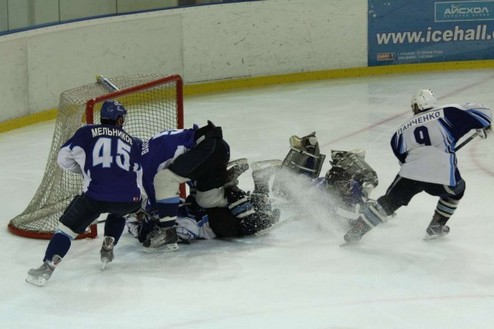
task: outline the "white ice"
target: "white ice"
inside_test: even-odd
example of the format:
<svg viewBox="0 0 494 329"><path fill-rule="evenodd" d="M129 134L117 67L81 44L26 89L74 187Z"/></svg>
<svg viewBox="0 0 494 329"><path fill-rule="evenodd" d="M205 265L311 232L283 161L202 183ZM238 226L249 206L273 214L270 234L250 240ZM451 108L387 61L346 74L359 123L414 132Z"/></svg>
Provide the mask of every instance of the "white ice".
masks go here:
<svg viewBox="0 0 494 329"><path fill-rule="evenodd" d="M188 328L278 328L371 329L406 328L437 329L494 328L494 268L493 235L494 135L486 140L475 139L458 153L460 169L467 183L466 194L450 223L451 233L440 241L423 241L425 229L431 218L437 199L424 194L417 195L409 205L398 210L397 216L368 233L357 246L339 248L344 230L325 214L325 206L311 200L310 191L299 191L306 204L299 215L290 210L281 213L287 222L264 236L230 241L199 241L172 253L149 254L126 232L116 250L116 258L103 273L100 268L99 250L102 238L73 242L71 249L46 286L41 288L30 285L24 281L27 270L40 265L48 241L18 237L6 231L9 220L24 210L41 181L52 137L55 122L47 122L0 134L0 189L1 197L0 234L3 250L0 254L0 328L119 328ZM415 89L433 88L441 103L473 101L494 107L494 71L489 70L392 75L311 82L193 97L185 99L186 125L203 124L209 119L221 126L232 150L232 159L246 157L251 162L269 159L283 159L288 151L288 140L291 135L301 136L316 130L323 154L329 154L331 150L365 149L367 162L378 172L380 183L371 196L376 198L383 194L399 169L388 145L393 130L411 114L409 100ZM249 191L253 186L249 171L241 176L240 185ZM321 175L331 166L326 161Z"/></svg>

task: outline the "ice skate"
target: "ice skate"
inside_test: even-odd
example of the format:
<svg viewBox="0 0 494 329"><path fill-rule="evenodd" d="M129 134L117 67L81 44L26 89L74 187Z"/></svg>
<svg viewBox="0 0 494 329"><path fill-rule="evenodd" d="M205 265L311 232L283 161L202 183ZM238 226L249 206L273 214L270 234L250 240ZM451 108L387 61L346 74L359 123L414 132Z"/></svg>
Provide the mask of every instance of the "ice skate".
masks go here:
<svg viewBox="0 0 494 329"><path fill-rule="evenodd" d="M229 162L227 166L227 177L225 187L228 187L238 185L238 177L247 170L249 169L249 165L246 158L242 158L240 159L234 160Z"/></svg>
<svg viewBox="0 0 494 329"><path fill-rule="evenodd" d="M432 224L434 225L429 225L426 230L426 234L424 238L424 240L432 240L437 239L443 237L449 233L450 229L448 225Z"/></svg>
<svg viewBox="0 0 494 329"><path fill-rule="evenodd" d="M254 189L253 193L260 193L268 195L270 191L269 186L269 181L272 176L281 168L281 160L266 160L264 161L260 161L252 163L252 175L254 183Z"/></svg>
<svg viewBox="0 0 494 329"><path fill-rule="evenodd" d="M40 287L44 286L50 278L54 271L57 265L62 259L59 255L54 255L51 261L46 260L39 268L34 269L30 269L27 276L25 280L29 283Z"/></svg>
<svg viewBox="0 0 494 329"><path fill-rule="evenodd" d="M449 233L450 232L450 228L446 224L446 223L449 219L449 217L444 216L440 214L436 211L434 214L432 219L429 225L426 230L426 234L424 238L424 240L431 240L443 237Z"/></svg>
<svg viewBox="0 0 494 329"><path fill-rule="evenodd" d="M102 264L102 270L105 270L108 263L112 261L114 258L114 253L113 251L115 238L110 236L105 236L103 242L102 246L100 250L100 257Z"/></svg>
<svg viewBox="0 0 494 329"><path fill-rule="evenodd" d="M160 227L156 227L148 236L144 242L143 241L143 246L147 248L151 248L157 250L173 251L179 249L178 242L178 238L175 227L168 227L164 228Z"/></svg>
<svg viewBox="0 0 494 329"><path fill-rule="evenodd" d="M360 218L359 219L352 221L350 230L344 235L344 239L345 241L342 245L342 246L356 243L356 242L361 241L360 240L364 234L371 230L371 227Z"/></svg>

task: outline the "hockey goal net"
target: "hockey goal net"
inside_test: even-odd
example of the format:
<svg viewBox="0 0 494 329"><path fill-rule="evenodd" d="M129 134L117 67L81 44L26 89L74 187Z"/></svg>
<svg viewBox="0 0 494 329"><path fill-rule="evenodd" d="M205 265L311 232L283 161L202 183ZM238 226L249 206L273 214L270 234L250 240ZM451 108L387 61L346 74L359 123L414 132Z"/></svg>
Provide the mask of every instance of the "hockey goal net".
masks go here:
<svg viewBox="0 0 494 329"><path fill-rule="evenodd" d="M82 176L62 170L57 164L57 155L62 144L74 134L76 130L84 124L99 123L99 113L102 103L108 99L116 99L124 105L128 112L124 128L130 135L143 139L148 139L157 133L165 129L183 128L183 86L181 77L177 75L164 76L158 75L133 75L104 79L99 77L97 82L63 92L60 97L58 112L51 147L42 181L30 203L24 211L9 222L9 231L17 235L31 238L48 239L52 236L58 224L59 218L73 197L82 192ZM81 234L78 238L93 238L97 236L97 227L94 223L85 233Z"/></svg>

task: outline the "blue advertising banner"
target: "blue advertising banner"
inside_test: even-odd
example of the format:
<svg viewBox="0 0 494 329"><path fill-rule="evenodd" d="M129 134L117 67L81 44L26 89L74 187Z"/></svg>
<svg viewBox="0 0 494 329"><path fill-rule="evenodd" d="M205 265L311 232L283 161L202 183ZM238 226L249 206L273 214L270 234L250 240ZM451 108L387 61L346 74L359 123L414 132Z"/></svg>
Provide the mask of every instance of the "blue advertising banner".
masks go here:
<svg viewBox="0 0 494 329"><path fill-rule="evenodd" d="M459 1L401 0L392 1L386 0L369 0L368 7L368 66L375 66L412 63L494 59L494 0L488 1Z"/></svg>

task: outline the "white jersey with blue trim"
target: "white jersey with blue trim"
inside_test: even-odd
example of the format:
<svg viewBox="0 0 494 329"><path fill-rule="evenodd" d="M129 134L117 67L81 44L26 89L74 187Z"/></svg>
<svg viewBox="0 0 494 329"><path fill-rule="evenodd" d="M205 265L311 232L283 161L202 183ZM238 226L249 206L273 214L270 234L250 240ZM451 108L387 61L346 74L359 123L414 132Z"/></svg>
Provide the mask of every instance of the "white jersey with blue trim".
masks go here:
<svg viewBox="0 0 494 329"><path fill-rule="evenodd" d="M419 181L451 186L455 186L461 177L457 167L457 160L455 152L455 146L459 139L473 129L480 129L490 126L492 119L492 114L491 110L482 105L469 103L463 105L451 104L420 112L401 125L393 135L391 141L391 147L401 166L399 176Z"/></svg>

